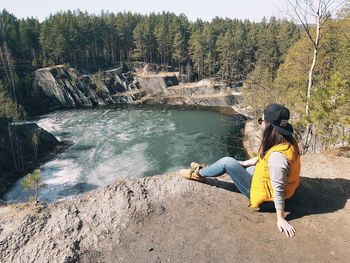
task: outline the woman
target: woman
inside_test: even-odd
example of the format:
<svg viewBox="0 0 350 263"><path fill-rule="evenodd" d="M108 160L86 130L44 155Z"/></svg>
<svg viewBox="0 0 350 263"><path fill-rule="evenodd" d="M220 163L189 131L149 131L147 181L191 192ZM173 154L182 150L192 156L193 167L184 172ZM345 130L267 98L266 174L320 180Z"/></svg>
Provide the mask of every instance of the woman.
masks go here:
<svg viewBox="0 0 350 263"><path fill-rule="evenodd" d="M227 173L231 178L240 192L250 199L250 207L257 208L264 202L274 201L277 218L277 226L280 232L284 232L287 236L291 237L295 235L295 229L288 223L284 217L285 200L291 197L294 193L300 182L300 151L297 143L293 135L293 127L288 122L290 115L289 109L279 104L269 104L264 111L263 117L259 119L259 124L263 125L263 134L261 143L257 157L244 161L238 161L230 157L225 157L206 167L197 163L191 163L191 169L184 169L180 170L181 175L187 179L202 181L206 177L215 177Z"/></svg>

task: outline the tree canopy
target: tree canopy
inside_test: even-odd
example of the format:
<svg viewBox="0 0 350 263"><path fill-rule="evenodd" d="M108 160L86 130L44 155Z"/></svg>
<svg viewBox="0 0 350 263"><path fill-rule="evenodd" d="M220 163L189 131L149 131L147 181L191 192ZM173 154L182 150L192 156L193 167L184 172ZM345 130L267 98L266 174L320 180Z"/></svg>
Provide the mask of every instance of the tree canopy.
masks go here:
<svg viewBox="0 0 350 263"><path fill-rule="evenodd" d="M275 71L290 45L298 39L299 33L298 27L293 23L283 20L277 20L272 17L268 22L265 18L261 23L253 23L247 20L214 18L210 23L199 20L192 22L184 15L176 15L170 12L154 13L143 15L127 12L114 13L102 12L98 15L82 12L78 10L61 12L50 16L41 23L36 18L19 19L5 10L0 13L0 23L1 33L0 44L4 48L5 42L13 61L30 64L35 67L40 67L66 63L79 69L93 71L117 65L123 61L128 62L138 60L160 64L176 66L189 63L194 64L194 70L202 77L211 76L218 73L224 78L242 79L252 70L257 61L264 61Z"/></svg>

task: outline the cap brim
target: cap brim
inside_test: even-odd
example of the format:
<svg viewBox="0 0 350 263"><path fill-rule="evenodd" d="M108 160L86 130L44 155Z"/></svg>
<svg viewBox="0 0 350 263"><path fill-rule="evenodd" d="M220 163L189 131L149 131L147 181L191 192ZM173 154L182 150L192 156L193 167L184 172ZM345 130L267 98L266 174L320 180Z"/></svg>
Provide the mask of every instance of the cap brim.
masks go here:
<svg viewBox="0 0 350 263"><path fill-rule="evenodd" d="M277 126L273 124L271 124L274 128L282 134L284 135L291 136L293 134L294 130L292 126L288 123L287 126L282 128L282 127Z"/></svg>

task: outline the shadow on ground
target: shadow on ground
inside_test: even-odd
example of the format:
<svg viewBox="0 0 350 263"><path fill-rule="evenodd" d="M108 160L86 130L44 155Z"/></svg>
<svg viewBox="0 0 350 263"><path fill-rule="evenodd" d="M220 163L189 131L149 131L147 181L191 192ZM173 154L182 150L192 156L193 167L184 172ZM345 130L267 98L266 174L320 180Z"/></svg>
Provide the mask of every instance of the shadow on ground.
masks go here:
<svg viewBox="0 0 350 263"><path fill-rule="evenodd" d="M331 213L344 208L347 201L350 197L350 180L341 178L331 179L301 177L301 183L293 197L289 200L286 201L285 211L289 212L286 218L287 220L291 220L303 217L309 215ZM231 191L239 192L233 183L219 180L212 178L206 178L204 183ZM260 208L259 212L275 212L273 201L268 203L264 203Z"/></svg>

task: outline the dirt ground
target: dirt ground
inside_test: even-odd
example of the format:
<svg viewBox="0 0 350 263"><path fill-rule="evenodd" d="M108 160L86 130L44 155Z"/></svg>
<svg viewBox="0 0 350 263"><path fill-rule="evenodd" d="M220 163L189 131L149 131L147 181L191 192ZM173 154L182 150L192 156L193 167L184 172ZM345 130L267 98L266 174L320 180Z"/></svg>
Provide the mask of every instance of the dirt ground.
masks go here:
<svg viewBox="0 0 350 263"><path fill-rule="evenodd" d="M302 180L297 192L287 205L287 218L296 229L296 237L288 238L277 230L275 213L272 204L265 205L261 211L255 211L248 207L249 201L237 191L227 175L216 178L210 178L204 183L185 180L175 173L133 180L119 180L109 186L87 193L80 197L35 208L28 205L5 206L0 208L0 262L137 262L350 262L350 159L334 152L309 155L302 158Z"/></svg>
<svg viewBox="0 0 350 263"><path fill-rule="evenodd" d="M350 159L332 154L315 154L304 157L302 161L302 182L295 197L287 204L288 218L291 224L296 228L297 232L295 238L288 238L282 233L278 232L276 225L275 214L269 206L265 207L265 212L256 212L248 207L248 201L240 194L236 192L234 187L226 176L219 178L222 182L212 179L205 184L190 182L198 186L194 190L176 198L167 200L163 210L159 213L150 215L137 224L131 226L124 231L117 242L111 238L100 244L101 250L99 256L95 257L89 253L82 256L82 262L350 262Z"/></svg>

